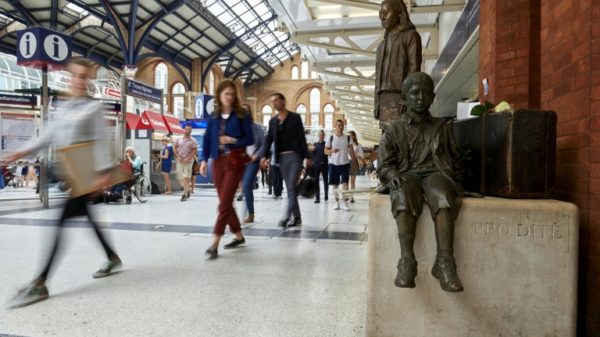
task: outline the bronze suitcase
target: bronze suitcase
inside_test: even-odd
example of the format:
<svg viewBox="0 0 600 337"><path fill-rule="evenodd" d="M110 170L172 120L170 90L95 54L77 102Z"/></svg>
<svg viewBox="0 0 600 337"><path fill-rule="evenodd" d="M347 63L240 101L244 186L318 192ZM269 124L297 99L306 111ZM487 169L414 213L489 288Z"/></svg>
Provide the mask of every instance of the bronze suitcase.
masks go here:
<svg viewBox="0 0 600 337"><path fill-rule="evenodd" d="M471 120L459 121L455 124L455 132L457 141L464 151L470 151L474 153L470 162L466 161L466 190L477 192L488 195L512 198L550 198L555 185L556 143L556 128L557 120L556 113L551 111L529 110L522 109L518 110L487 114L482 117ZM469 170L476 172L469 176Z"/></svg>

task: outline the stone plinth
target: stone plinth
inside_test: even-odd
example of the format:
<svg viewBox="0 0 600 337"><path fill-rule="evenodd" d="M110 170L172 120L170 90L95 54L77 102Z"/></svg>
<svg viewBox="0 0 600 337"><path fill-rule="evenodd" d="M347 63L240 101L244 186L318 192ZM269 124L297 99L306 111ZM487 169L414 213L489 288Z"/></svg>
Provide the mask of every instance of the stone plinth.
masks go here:
<svg viewBox="0 0 600 337"><path fill-rule="evenodd" d="M424 210L419 220L415 248L418 264L417 288L411 289L396 288L394 284L400 252L395 221L391 215L389 196L374 195L370 201L368 251L369 255L367 337L518 337L574 337L576 332L576 315L578 247L578 210L573 204L551 200L514 200L493 198L477 199L465 198L455 229L455 253L459 273L466 289L461 293L448 293L441 290L438 280L431 275L431 268L435 259L436 249L433 223L428 208Z"/></svg>

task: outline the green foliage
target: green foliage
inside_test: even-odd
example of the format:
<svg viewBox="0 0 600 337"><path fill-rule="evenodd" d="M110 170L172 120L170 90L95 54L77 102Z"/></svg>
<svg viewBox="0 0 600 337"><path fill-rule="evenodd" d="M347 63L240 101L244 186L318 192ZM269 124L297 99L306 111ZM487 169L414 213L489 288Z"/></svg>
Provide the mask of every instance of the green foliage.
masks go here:
<svg viewBox="0 0 600 337"><path fill-rule="evenodd" d="M486 113L493 110L495 106L493 103L487 101L482 105L480 104L473 107L470 114L473 116L481 116Z"/></svg>

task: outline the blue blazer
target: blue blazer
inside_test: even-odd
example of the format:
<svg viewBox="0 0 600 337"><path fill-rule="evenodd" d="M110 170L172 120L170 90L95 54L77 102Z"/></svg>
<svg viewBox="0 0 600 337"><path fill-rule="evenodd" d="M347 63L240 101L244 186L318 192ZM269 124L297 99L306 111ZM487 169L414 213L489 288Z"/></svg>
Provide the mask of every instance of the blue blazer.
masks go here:
<svg viewBox="0 0 600 337"><path fill-rule="evenodd" d="M231 113L226 122L224 133L226 135L237 139L237 143L225 145L227 149L245 148L247 146L254 144L254 138L252 128L252 122L249 116L245 116L241 118L235 113ZM200 161L208 161L209 158L216 159L219 155L219 140L222 118L219 116L209 118L207 129L203 139L203 144Z"/></svg>

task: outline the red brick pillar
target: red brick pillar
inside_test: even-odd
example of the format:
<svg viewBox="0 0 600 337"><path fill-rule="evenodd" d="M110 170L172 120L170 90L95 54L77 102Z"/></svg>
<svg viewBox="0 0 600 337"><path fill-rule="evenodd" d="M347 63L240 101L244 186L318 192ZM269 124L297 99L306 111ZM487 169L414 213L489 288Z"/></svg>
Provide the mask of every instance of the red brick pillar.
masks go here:
<svg viewBox="0 0 600 337"><path fill-rule="evenodd" d="M540 79L539 57L540 53L540 0L514 0L508 1L480 0L480 100L495 103L506 101L520 108L540 108L540 97L539 93ZM486 78L489 85L489 93L485 96L482 82Z"/></svg>

